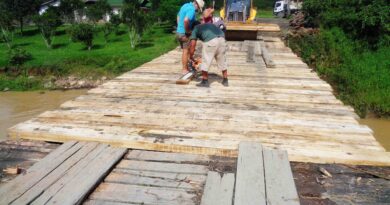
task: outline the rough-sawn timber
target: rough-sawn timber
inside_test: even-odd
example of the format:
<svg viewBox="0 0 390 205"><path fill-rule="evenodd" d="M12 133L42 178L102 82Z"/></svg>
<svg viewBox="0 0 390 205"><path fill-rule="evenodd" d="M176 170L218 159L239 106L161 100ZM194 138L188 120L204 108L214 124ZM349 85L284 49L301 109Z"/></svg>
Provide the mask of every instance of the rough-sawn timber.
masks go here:
<svg viewBox="0 0 390 205"><path fill-rule="evenodd" d="M195 80L184 86L174 85L180 71L180 50L176 49L95 89L90 90L87 95L81 96L64 104L60 109L46 112L33 119L15 126L9 130L9 136L19 138L61 142L73 140L104 142L129 148L226 156L237 156L237 149L240 141L250 141L259 142L268 147L277 147L287 150L290 160L302 162L358 164L365 165L390 165L390 154L376 141L368 127L359 124L351 107L346 106L333 95L331 87L314 73L280 41L263 39L262 45L273 58L275 67L269 70L260 56L255 54L248 62L246 43L240 42L228 42L229 87L222 87L220 74L216 67L212 65L210 79L211 87L207 89L196 88ZM250 42L257 45L261 42Z"/></svg>

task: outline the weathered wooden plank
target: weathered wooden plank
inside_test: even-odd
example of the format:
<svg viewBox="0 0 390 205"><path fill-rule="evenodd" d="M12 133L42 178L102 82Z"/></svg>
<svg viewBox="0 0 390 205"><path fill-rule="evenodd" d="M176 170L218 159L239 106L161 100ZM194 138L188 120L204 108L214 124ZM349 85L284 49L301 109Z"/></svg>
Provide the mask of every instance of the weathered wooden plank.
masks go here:
<svg viewBox="0 0 390 205"><path fill-rule="evenodd" d="M89 153L98 146L98 145L99 144L91 142L93 143L88 143L83 146L79 151L74 154L61 164L44 178L26 192L16 200L12 203L17 204L29 204L45 191L47 188L56 182L63 176L64 176L69 169L76 164L81 160Z"/></svg>
<svg viewBox="0 0 390 205"><path fill-rule="evenodd" d="M93 162L94 158L95 159L103 152L107 149L108 145L104 144L99 144L96 148L89 153L85 157L84 159L80 161L66 172L66 174L59 179L53 184L45 190L44 191L38 198L34 200L31 204L36 204L38 205L47 203L55 194L59 193L62 188L71 180L78 174L83 170L87 168L89 164Z"/></svg>
<svg viewBox="0 0 390 205"><path fill-rule="evenodd" d="M267 204L274 204L295 205L299 205L299 199L295 185L290 165L286 151L279 150L275 150L264 148L263 150L266 188Z"/></svg>
<svg viewBox="0 0 390 205"><path fill-rule="evenodd" d="M193 174L181 173L172 173L164 172L152 171L134 170L115 168L112 173L124 174L129 175L140 177L161 178L172 180L181 181L188 181L195 184L203 184L206 180L206 175Z"/></svg>
<svg viewBox="0 0 390 205"><path fill-rule="evenodd" d="M189 163L193 164L200 163L204 163L210 161L210 157L206 155L189 154L183 153L178 153L156 152L151 151L135 150L131 150L125 157L125 159L133 160L148 161L170 162L179 163Z"/></svg>
<svg viewBox="0 0 390 205"><path fill-rule="evenodd" d="M202 188L204 184L202 181L201 183L192 181L188 179L180 179L182 180L165 178L161 175L157 175L157 177L147 177L136 175L132 175L114 172L115 173L111 173L106 177L104 181L108 183L113 183L128 184L144 186L164 187L182 189L187 190L191 190L202 189Z"/></svg>
<svg viewBox="0 0 390 205"><path fill-rule="evenodd" d="M136 160L122 160L117 166L117 168L128 169L133 170L154 171L165 172L176 173L197 174L206 174L208 170L208 167L203 165L185 164L168 163L156 162L134 161Z"/></svg>
<svg viewBox="0 0 390 205"><path fill-rule="evenodd" d="M64 161L71 156L81 148L83 144L72 141L64 144L52 152L50 154L27 170L26 174L17 177L10 183L5 184L0 187L0 195L2 196L0 199L0 204L10 204L18 198L41 180L60 165Z"/></svg>
<svg viewBox="0 0 390 205"><path fill-rule="evenodd" d="M246 142L242 142L239 146L239 153L237 161L237 168L235 189L234 204L237 205L266 205L266 194L264 176L263 157L262 146L258 143Z"/></svg>
<svg viewBox="0 0 390 205"><path fill-rule="evenodd" d="M82 204L87 205L128 205L128 203L116 202L111 201L97 200L88 200L84 203Z"/></svg>
<svg viewBox="0 0 390 205"><path fill-rule="evenodd" d="M220 173L214 172L208 172L207 180L206 183L202 197L201 204L202 205L231 205L233 201L234 178L234 174L232 173L226 173L221 177Z"/></svg>
<svg viewBox="0 0 390 205"><path fill-rule="evenodd" d="M103 183L91 194L90 199L95 200L102 200L106 201L133 204L150 204L173 205L182 205L184 204L189 205L193 205L197 204L196 199L196 193L192 193L184 190L167 188L152 187L133 185L109 183Z"/></svg>
<svg viewBox="0 0 390 205"><path fill-rule="evenodd" d="M109 147L85 169L81 171L62 188L60 192L53 196L46 204L56 204L60 203L65 204L80 204L85 198L101 181L111 169L124 155L127 151L127 149L121 148L113 148Z"/></svg>

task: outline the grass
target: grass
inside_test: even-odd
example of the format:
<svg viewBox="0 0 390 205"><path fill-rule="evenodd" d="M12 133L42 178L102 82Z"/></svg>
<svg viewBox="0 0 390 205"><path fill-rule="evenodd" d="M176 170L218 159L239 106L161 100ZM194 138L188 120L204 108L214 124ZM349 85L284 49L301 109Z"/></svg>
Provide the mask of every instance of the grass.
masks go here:
<svg viewBox="0 0 390 205"><path fill-rule="evenodd" d="M360 116L363 117L370 113L372 113L379 117L390 118L390 60L388 56L390 49L387 45L374 50L368 49L364 42L351 40L340 28L334 28L332 29L322 29L320 33L316 35L307 35L299 37L293 37L289 38L289 45L295 52L299 53L306 62L316 68L317 72L333 86L339 97L344 103L352 105Z"/></svg>
<svg viewBox="0 0 390 205"><path fill-rule="evenodd" d="M72 75L82 77L88 77L97 78L103 76L113 77L137 67L144 63L149 61L176 47L176 43L170 27L162 25L160 26L155 26L146 32L140 45L134 50L130 49L130 44L125 26L120 27L120 35L111 34L107 44L101 31L95 36L94 45L91 51L88 51L83 44L71 42L69 37L66 33L66 26L59 28L54 39L53 49L48 49L45 44L38 30L33 27L27 29L24 36L16 35L14 41L14 46L22 48L32 54L33 59L29 61L24 65L30 70L30 74L35 76L33 79L7 72L1 71L8 67L8 48L4 43L0 44L0 89L9 88L12 90L22 90L37 89L43 87L36 84L49 76L67 76Z"/></svg>
<svg viewBox="0 0 390 205"><path fill-rule="evenodd" d="M258 18L275 18L274 13L273 15L273 10L271 9L265 9L263 10L258 10L256 16Z"/></svg>

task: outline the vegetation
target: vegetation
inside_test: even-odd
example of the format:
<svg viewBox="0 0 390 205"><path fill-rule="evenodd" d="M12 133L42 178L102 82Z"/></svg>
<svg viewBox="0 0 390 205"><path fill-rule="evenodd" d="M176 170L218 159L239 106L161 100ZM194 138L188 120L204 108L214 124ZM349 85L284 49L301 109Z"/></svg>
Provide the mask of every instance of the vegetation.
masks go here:
<svg viewBox="0 0 390 205"><path fill-rule="evenodd" d="M57 10L58 9L53 8L49 8L45 13L41 15L37 15L34 17L34 21L36 25L40 31L43 38L48 48L52 48L52 44L54 35L57 28L62 24L61 20L60 15Z"/></svg>
<svg viewBox="0 0 390 205"><path fill-rule="evenodd" d="M87 47L89 51L92 49L93 44L94 32L94 28L92 25L84 23L80 23L80 24L73 25L69 30L69 33L73 42L82 42Z"/></svg>
<svg viewBox="0 0 390 205"><path fill-rule="evenodd" d="M123 22L128 26L128 33L130 40L130 45L133 50L138 44L139 44L144 31L145 31L147 23L147 14L140 10L140 5L138 1L128 0L124 0L122 15Z"/></svg>
<svg viewBox="0 0 390 205"><path fill-rule="evenodd" d="M69 42L69 37L66 32L70 26L61 26L56 33L56 40L51 49L48 49L39 34L39 30L34 27L27 28L23 37L18 34L15 36L14 45L25 50L32 54L32 59L26 62L22 67L28 69L30 78L25 76L9 63L8 47L4 44L0 44L0 90L7 88L14 90L19 90L42 89L46 80L52 77L56 77L76 76L87 79L87 78L98 79L102 76L113 77L137 67L146 62L176 47L177 45L171 32L170 26L164 25L157 25L145 33L139 45L134 49L130 49L126 26L121 25L118 30L119 35L111 36L108 43L106 44L103 32L95 33L94 44L90 52L86 52L83 44Z"/></svg>
<svg viewBox="0 0 390 205"><path fill-rule="evenodd" d="M319 74L332 84L341 100L353 106L360 116L364 117L368 113L373 113L380 117L390 117L390 60L389 56L390 50L389 44L390 24L389 12L390 6L385 0L362 1L356 0L327 1L313 0L305 0L304 7L306 25L320 28L319 32L310 33L299 35L295 35L289 38L289 45L302 56L304 60L315 67Z"/></svg>

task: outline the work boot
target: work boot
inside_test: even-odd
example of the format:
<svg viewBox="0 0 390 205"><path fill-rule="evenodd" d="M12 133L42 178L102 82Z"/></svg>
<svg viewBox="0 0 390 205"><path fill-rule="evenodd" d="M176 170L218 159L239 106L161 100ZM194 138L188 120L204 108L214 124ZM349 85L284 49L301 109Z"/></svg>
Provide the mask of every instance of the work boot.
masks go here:
<svg viewBox="0 0 390 205"><path fill-rule="evenodd" d="M207 79L202 79L203 80L199 83L195 85L198 87L209 87L209 83Z"/></svg>
<svg viewBox="0 0 390 205"><path fill-rule="evenodd" d="M230 86L229 85L228 80L228 78L223 78L223 80L221 84L226 87Z"/></svg>

